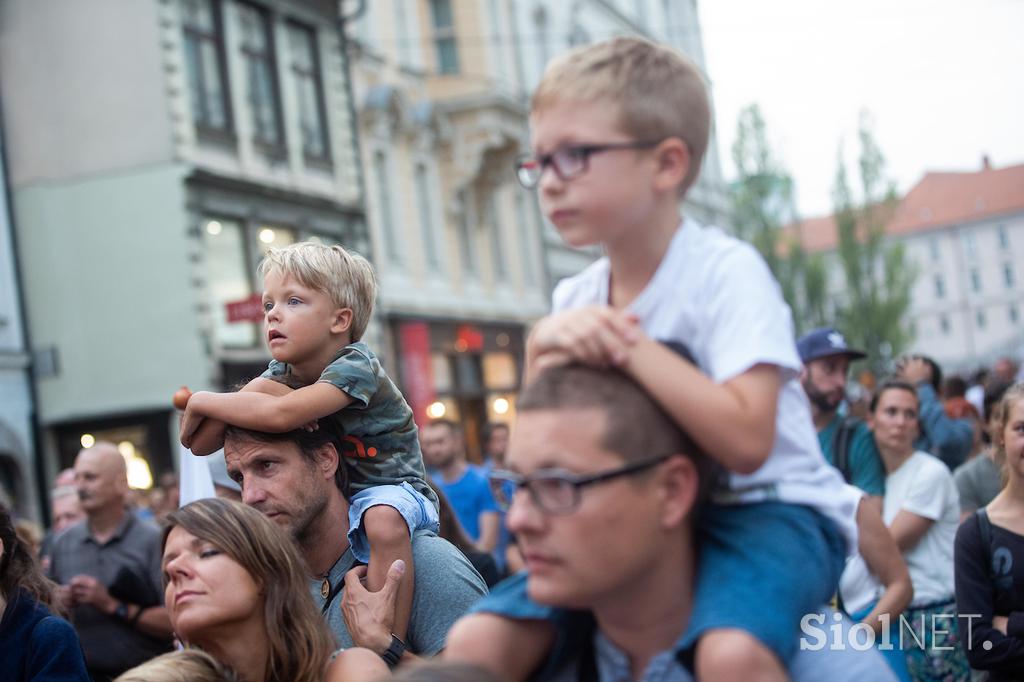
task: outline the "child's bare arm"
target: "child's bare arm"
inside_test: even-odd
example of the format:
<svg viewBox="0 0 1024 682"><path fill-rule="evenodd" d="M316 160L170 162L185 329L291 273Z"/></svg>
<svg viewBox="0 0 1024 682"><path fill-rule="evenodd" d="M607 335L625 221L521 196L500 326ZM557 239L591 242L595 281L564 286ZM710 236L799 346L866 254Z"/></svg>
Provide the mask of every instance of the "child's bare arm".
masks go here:
<svg viewBox="0 0 1024 682"><path fill-rule="evenodd" d="M199 425L194 431L189 447L195 455L208 455L223 447L226 424L222 421L196 415ZM259 392L277 396L282 396L292 392L291 388L277 381L261 377L256 377L239 390Z"/></svg>
<svg viewBox="0 0 1024 682"><path fill-rule="evenodd" d="M731 471L746 474L753 473L764 463L770 454L774 440L780 373L778 366L760 363L722 384L716 383L691 363L666 346L642 335L640 340L630 347L622 367L637 380L709 456Z"/></svg>
<svg viewBox="0 0 1024 682"><path fill-rule="evenodd" d="M516 681L527 680L546 659L555 642L555 630L550 622L530 620L515 620L488 613L475 613L458 620L449 632L445 650L441 655L444 660L478 665L505 679Z"/></svg>
<svg viewBox="0 0 1024 682"><path fill-rule="evenodd" d="M350 396L333 385L325 382L319 382L281 395L270 395L261 392L247 391L227 393L197 392L190 398L182 426L181 441L188 448L196 427L186 428L195 423L194 416L216 420L245 428L274 433L286 432L343 409L354 401Z"/></svg>

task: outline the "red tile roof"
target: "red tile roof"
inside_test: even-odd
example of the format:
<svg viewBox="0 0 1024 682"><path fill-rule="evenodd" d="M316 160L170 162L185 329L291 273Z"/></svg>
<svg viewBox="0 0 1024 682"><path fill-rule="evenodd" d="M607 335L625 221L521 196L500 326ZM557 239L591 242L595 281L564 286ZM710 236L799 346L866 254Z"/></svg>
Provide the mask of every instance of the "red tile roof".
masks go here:
<svg viewBox="0 0 1024 682"><path fill-rule="evenodd" d="M988 167L987 160L982 170L974 172L929 172L905 195L896 208L894 215L884 229L888 235L903 235L995 217L1024 210L1024 164L997 169ZM834 216L824 216L805 220L784 227L786 233L799 236L806 250L813 252L835 249L839 242Z"/></svg>

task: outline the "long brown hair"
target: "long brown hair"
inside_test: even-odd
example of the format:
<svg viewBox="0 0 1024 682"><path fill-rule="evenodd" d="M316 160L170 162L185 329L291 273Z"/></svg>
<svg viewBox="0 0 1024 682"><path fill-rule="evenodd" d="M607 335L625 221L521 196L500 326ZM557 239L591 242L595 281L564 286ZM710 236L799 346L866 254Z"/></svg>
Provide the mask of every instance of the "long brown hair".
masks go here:
<svg viewBox="0 0 1024 682"><path fill-rule="evenodd" d="M334 647L331 633L309 594L305 565L291 539L284 531L258 511L235 501L213 498L196 501L168 515L164 538L164 546L171 529L179 526L197 538L208 541L240 564L254 578L264 598L264 612L269 646L266 679L271 682L322 682L329 657Z"/></svg>
<svg viewBox="0 0 1024 682"><path fill-rule="evenodd" d="M3 555L0 559L0 595L9 600L14 598L19 588L60 615L64 615L64 609L56 598L56 585L44 576L35 558L30 550L17 534L10 511L0 502L0 539L3 543Z"/></svg>

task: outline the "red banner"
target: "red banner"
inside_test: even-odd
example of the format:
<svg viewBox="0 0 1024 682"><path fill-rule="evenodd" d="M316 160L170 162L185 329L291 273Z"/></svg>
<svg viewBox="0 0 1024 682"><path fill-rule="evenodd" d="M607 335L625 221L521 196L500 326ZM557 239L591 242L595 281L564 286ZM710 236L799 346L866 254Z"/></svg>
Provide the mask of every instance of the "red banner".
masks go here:
<svg viewBox="0 0 1024 682"><path fill-rule="evenodd" d="M426 412L427 408L436 398L432 368L429 327L426 322L417 321L403 323L399 330L399 349L401 361L402 390L413 411L416 424L420 427L429 420Z"/></svg>
<svg viewBox="0 0 1024 682"><path fill-rule="evenodd" d="M243 322L262 322L264 318L264 314L262 302L262 296L259 292L243 300L224 303L227 315L227 321L230 323Z"/></svg>

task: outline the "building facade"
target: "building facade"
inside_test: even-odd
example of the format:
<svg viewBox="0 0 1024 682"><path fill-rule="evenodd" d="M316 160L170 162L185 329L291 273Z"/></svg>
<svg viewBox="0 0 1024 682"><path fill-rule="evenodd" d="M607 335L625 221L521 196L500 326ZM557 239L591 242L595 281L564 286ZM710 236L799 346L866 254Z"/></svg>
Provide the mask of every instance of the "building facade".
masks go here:
<svg viewBox="0 0 1024 682"><path fill-rule="evenodd" d="M906 322L914 338L909 352L929 355L950 371L970 371L990 364L1000 357L1024 358L1024 285L1021 264L1024 253L1024 164L994 169L985 158L979 170L963 172L929 172L899 201L885 225L886 240L904 243L907 262L917 272ZM835 251L838 241L834 219L828 217L804 221L799 232L806 249L824 253L829 264L829 299L835 301L842 300L846 283Z"/></svg>
<svg viewBox="0 0 1024 682"><path fill-rule="evenodd" d="M385 326L387 355L419 421L443 416L464 424L469 451L478 452L480 428L488 421L509 421L514 414L513 397L519 387L527 325L547 311L549 284L544 264L540 217L533 196L518 186L513 171L514 159L529 148L523 85L513 69L514 45L481 39L512 22L511 3L456 0L378 0L362 3L349 35L369 219L381 288L379 318Z"/></svg>
<svg viewBox="0 0 1024 682"><path fill-rule="evenodd" d="M11 219L5 165L6 154L4 137L0 132L0 500L19 515L35 516L38 510L38 498L37 461L33 428L33 403L27 331L23 319L19 271L15 254L15 236Z"/></svg>
<svg viewBox="0 0 1024 682"><path fill-rule="evenodd" d="M120 445L135 485L173 466L177 426L169 395L183 383L197 389L226 389L262 371L269 357L260 330L255 267L264 249L304 238L340 243L369 254L339 6L331 0L131 0L29 2L12 0L0 3L0 88L8 144L9 174L28 322L35 353L37 404L48 476L72 462L78 448L104 438Z"/></svg>

